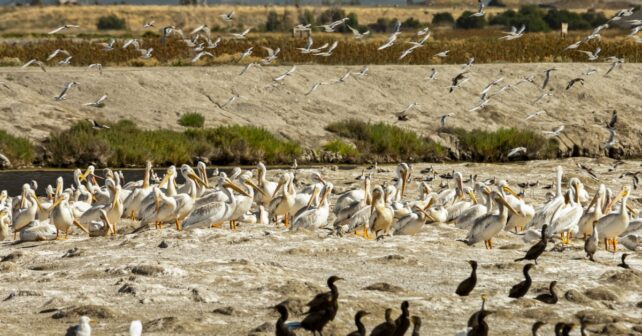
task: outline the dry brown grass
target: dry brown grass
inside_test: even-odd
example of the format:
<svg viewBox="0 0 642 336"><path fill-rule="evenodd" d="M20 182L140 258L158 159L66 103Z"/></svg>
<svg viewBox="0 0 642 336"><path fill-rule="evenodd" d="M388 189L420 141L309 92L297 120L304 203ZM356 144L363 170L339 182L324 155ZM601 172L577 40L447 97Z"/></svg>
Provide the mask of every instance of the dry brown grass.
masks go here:
<svg viewBox="0 0 642 336"><path fill-rule="evenodd" d="M264 27L268 11L275 10L280 13L284 10L289 10L296 22L299 11L310 10L317 16L328 8L323 6L305 7L298 9L292 6L229 6L225 5L205 7L175 6L152 6L112 5L114 6L40 7L0 8L0 32L6 34L45 33L60 25L72 23L81 25L81 29L72 32L72 34L85 33L97 33L96 24L99 17L113 14L126 20L129 33L136 35L141 33L144 22L155 19L157 28L171 24L186 29L193 28L202 24L206 23L211 27L230 28L228 24L219 19L218 15L234 9L237 15L233 28L240 26L245 27ZM465 10L476 11L476 3L448 1L438 1L429 8L415 7L343 7L347 13L354 12L362 25L374 23L379 18L383 17L402 20L413 17L423 23L430 23L434 13L446 11L451 12L456 18ZM503 11L505 8L488 8L485 12L492 14ZM504 1L505 3L518 5L519 1ZM605 10L607 15L612 14L613 10Z"/></svg>
<svg viewBox="0 0 642 336"><path fill-rule="evenodd" d="M553 33L537 33L527 34L523 38L511 41L498 40L499 32L488 30L467 38L451 38L435 33L435 39L402 60L398 60L403 49L407 47L406 41L414 37L409 35L403 36L396 45L382 51L376 50L383 42L386 36L377 36L364 41L355 40L348 35L332 34L318 34L315 40L315 45L339 40L339 44L331 57L324 57L302 54L295 48L305 45L306 38L294 38L284 34L269 34L244 40L227 40L214 50L215 58L202 58L196 65L236 64L240 52L250 47L254 47L254 55L243 60L243 63L255 62L266 55L260 46L267 46L281 49L278 62L282 64L304 64L309 63L354 65L361 64L453 64L464 63L471 57L475 57L476 63L490 63L505 62L518 63L586 61L586 56L575 51L564 51L565 47L579 39L579 35L573 35L564 39ZM55 40L51 39L33 41L25 43L8 43L0 44L0 59L18 59L25 62L33 58L44 60L48 54L57 48L65 49L73 55L72 65L83 66L97 62L107 66L125 65L142 66L169 65L176 66L189 65L194 54L181 40L171 40L162 46L158 38L143 39L143 48L154 48L153 58L149 60L140 60L140 53L132 48L126 50L118 47L111 51L104 51L97 41L62 39ZM642 45L636 43L631 39L623 37L603 38L599 43L603 57L613 56L624 57L627 62L642 62ZM445 59L433 57L433 55L444 50L450 50L450 56ZM594 50L598 43L592 42L582 48L585 50ZM56 67L59 57L47 63Z"/></svg>

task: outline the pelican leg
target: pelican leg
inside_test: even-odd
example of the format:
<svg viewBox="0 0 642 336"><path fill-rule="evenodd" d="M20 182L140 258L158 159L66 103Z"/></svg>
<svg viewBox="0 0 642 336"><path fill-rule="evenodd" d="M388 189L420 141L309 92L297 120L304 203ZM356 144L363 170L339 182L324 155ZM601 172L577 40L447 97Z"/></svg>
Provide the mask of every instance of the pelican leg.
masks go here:
<svg viewBox="0 0 642 336"><path fill-rule="evenodd" d="M64 238L65 240L68 239L68 235L69 227L65 229L65 237Z"/></svg>
<svg viewBox="0 0 642 336"><path fill-rule="evenodd" d="M136 219L135 211L133 210L132 209L130 216L130 218L132 221Z"/></svg>
<svg viewBox="0 0 642 336"><path fill-rule="evenodd" d="M56 229L56 235L55 240L59 240L59 231L60 230Z"/></svg>
<svg viewBox="0 0 642 336"><path fill-rule="evenodd" d="M617 237L613 238L612 243L613 241L613 251L614 253L617 252Z"/></svg>
<svg viewBox="0 0 642 336"><path fill-rule="evenodd" d="M492 242L492 237L489 241L489 246L491 250L493 249Z"/></svg>
<svg viewBox="0 0 642 336"><path fill-rule="evenodd" d="M489 245L487 240L484 240L486 250L487 249L489 249Z"/></svg>
<svg viewBox="0 0 642 336"><path fill-rule="evenodd" d="M286 213L285 215L284 224L287 229L289 226L289 213Z"/></svg>
<svg viewBox="0 0 642 336"><path fill-rule="evenodd" d="M180 224L178 219L175 220L176 229L177 231L181 231L181 229Z"/></svg>

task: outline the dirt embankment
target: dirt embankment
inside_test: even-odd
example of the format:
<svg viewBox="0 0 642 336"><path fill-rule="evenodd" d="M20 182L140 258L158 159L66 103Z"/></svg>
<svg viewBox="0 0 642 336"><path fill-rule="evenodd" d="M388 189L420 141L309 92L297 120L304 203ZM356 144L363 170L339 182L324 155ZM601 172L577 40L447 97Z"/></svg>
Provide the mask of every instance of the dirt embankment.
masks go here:
<svg viewBox="0 0 642 336"><path fill-rule="evenodd" d="M475 65L467 76L470 80L450 94L447 89L453 77L461 71L461 66L447 65L434 67L439 73L437 81L425 80L434 66L371 66L367 77L352 76L342 83L321 86L309 95L305 95L316 82L333 83L349 70L357 73L361 67L298 65L293 75L285 79L282 85L273 85L272 79L290 68L285 66L253 68L240 77L241 66L162 68L105 68L104 75L82 68L51 68L45 73L37 69L0 68L0 80L8 86L0 86L0 128L36 141L44 139L50 132L66 128L77 121L89 118L101 121L134 120L140 127L148 129L166 128L180 130L177 120L182 113L197 112L206 116L206 127L233 124L249 124L259 126L313 148L335 136L323 129L331 122L351 118L375 122L396 122L395 114L414 101L419 105L410 112L409 121L396 123L452 147L446 136L437 132L442 114L456 113L446 120L446 126L494 130L503 126L546 131L565 124L565 129L559 137L559 150L565 155L603 155L600 145L608 139L609 133L605 126L613 110L618 111L617 142L611 154L631 156L642 156L642 94L638 82L642 76L642 65L626 63L605 77L609 63L574 64L497 64ZM490 81L503 77L501 84L492 88L488 107L475 111L468 111L478 105L480 92ZM540 100L544 69L557 67L545 92L553 95ZM63 102L54 100L68 80L80 83L80 90L72 89ZM503 84L514 84L527 75L535 75L535 84L525 83L497 94ZM83 105L108 94L107 105L99 109ZM234 94L241 96L222 110L209 100L208 96L222 105ZM585 78L584 85L577 83L566 91L567 81L578 77ZM527 116L539 111L547 113L526 121ZM598 72L589 76L581 74L594 67Z"/></svg>

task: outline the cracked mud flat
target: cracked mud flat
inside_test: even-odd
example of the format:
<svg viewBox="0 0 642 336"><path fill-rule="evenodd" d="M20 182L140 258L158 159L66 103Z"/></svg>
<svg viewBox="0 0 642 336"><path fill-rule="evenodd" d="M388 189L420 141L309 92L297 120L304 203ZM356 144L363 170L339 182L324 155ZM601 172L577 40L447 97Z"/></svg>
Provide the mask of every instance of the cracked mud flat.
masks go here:
<svg viewBox="0 0 642 336"><path fill-rule="evenodd" d="M353 317L357 310L366 309L374 314L363 319L368 329L383 321L384 308L393 307L397 316L401 300L410 300L411 314L422 317L424 335L446 335L462 329L471 313L479 309L481 293L489 296L488 308L496 312L487 319L493 335L530 335L530 327L537 318L548 323L541 332L552 335L552 325L561 320L577 322L577 316L584 316L593 324L588 328L598 334L640 334L642 325L642 259L636 251L627 260L634 270L616 268L621 252L614 254L599 249L595 263L585 260L581 241L576 241L561 253L552 251L552 243L531 272L534 283L525 299L512 300L507 297L509 287L522 280L522 263L513 262L529 247L513 234L502 232L494 242L495 250L485 250L482 243L470 248L454 240L467 234L449 224L428 225L415 237L392 237L379 242L365 240L357 236L328 237L325 231L290 234L281 226L241 225L236 233L226 228L178 232L171 228L128 235L136 223L122 221L119 236L108 238L89 238L75 234L65 241L14 243L0 242L0 335L61 335L85 313L96 320L94 335L125 335L131 320L142 319L145 335L271 335L277 315L269 307L288 299L293 321L298 319L305 303L318 292L326 290L325 279L334 273L347 279L339 283L340 309L336 319L326 329L325 335L343 335L354 330ZM527 199L540 204L546 191L541 186L551 183L553 167L560 163L565 169L565 183L571 175L580 177L591 193L598 185L576 167L575 162L588 164L601 174L602 181L615 190L630 181L617 178L623 171L640 169L640 162L628 162L609 174L610 160L575 160L530 162L525 164L493 165L479 164L433 165L438 172L460 171L466 176L475 172L481 179L496 176L508 179L511 184L539 180L540 187L526 191ZM479 261L478 284L469 297L460 298L453 293L456 285L470 274L468 259ZM361 170L335 171L325 168L321 172L340 189L347 189ZM551 280L558 280L557 292L562 297L557 305L547 305L531 299L546 288ZM392 178L394 167L384 167L391 172L376 174L375 183ZM417 185L412 183L407 195L415 198ZM430 165L414 165L414 177L419 176L419 170ZM640 201L640 191L634 191L631 198ZM304 170L299 172L301 180L308 174Z"/></svg>

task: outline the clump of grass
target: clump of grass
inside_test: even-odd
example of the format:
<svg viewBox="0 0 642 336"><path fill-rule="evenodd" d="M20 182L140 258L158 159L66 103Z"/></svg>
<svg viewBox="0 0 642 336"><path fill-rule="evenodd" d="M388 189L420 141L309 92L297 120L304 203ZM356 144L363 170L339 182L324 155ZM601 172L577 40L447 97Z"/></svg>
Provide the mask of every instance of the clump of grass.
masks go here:
<svg viewBox="0 0 642 336"><path fill-rule="evenodd" d="M270 164L282 164L290 162L301 154L302 150L298 144L280 139L263 128L244 126L228 126L205 129L191 129L181 132L166 130L141 130L132 121L125 120L109 125L111 129L94 130L89 123L83 122L73 125L70 129L51 135L44 147L50 155L50 165L59 167L82 166L93 163L103 166L117 167L130 166L143 166L147 160L163 165L190 163L194 157L208 157L211 162L218 164L249 164L261 160Z"/></svg>
<svg viewBox="0 0 642 336"><path fill-rule="evenodd" d="M17 166L29 165L34 161L35 155L35 151L33 146L30 141L24 138L14 136L1 129L0 132L0 153L4 154L12 163L12 165Z"/></svg>
<svg viewBox="0 0 642 336"><path fill-rule="evenodd" d="M347 120L333 123L327 126L326 130L354 141L359 151L364 156L370 159L374 159L385 162L393 162L402 160L407 161L421 161L432 160L441 155L441 147L437 144L428 139L421 137L416 133L396 126L383 123L369 123L354 119Z"/></svg>
<svg viewBox="0 0 642 336"><path fill-rule="evenodd" d="M178 121L178 124L185 127L200 128L204 126L205 119L203 115L199 113L186 113L181 116Z"/></svg>
<svg viewBox="0 0 642 336"><path fill-rule="evenodd" d="M358 162L360 157L360 153L355 146L339 139L333 139L322 146L322 149L329 152L334 153L341 156L342 160L349 162Z"/></svg>
<svg viewBox="0 0 642 336"><path fill-rule="evenodd" d="M441 131L455 135L459 140L460 150L471 157L467 158L473 161L489 162L508 161L507 155L510 150L517 147L526 147L529 158L549 158L554 156L554 143L550 140L533 131L529 130L513 128L501 128L495 131L489 131L477 129L470 131L460 128L450 128Z"/></svg>

